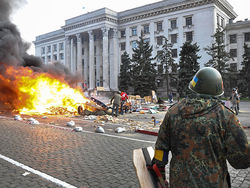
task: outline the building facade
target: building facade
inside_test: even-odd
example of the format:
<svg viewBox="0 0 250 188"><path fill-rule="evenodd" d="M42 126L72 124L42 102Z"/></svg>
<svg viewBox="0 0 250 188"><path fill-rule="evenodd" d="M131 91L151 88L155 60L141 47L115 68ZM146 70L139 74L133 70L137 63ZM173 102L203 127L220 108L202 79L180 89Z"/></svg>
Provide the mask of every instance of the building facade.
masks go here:
<svg viewBox="0 0 250 188"><path fill-rule="evenodd" d="M235 23L229 23L226 27L226 35L227 51L230 52L232 59L230 59L229 64L230 62L230 67L233 71L237 72L237 71L242 69L241 61L242 62L243 61L243 57L242 56L244 53L244 44L247 44L249 48L250 46L250 21L247 19L243 20L245 21L238 21Z"/></svg>
<svg viewBox="0 0 250 188"><path fill-rule="evenodd" d="M139 7L121 12L116 12L107 8L104 8L91 12L66 20L64 26L59 30L38 36L34 42L35 46L36 56L41 57L44 63L59 61L69 68L73 73L80 74L85 85L90 89L97 87L104 87L105 91L118 90L118 78L121 60L121 55L126 51L132 57L133 49L137 46L136 42L143 31L145 40L149 42L153 47L153 56L157 55L157 51L162 50L163 40L164 36L173 44L172 53L175 60L178 64L179 58L179 53L184 42L189 41L195 42L199 45L200 49L199 55L201 56L200 62L202 67L210 58L205 51L204 48L212 44L212 36L219 25L224 27L237 16L232 7L226 0L163 0L158 2Z"/></svg>

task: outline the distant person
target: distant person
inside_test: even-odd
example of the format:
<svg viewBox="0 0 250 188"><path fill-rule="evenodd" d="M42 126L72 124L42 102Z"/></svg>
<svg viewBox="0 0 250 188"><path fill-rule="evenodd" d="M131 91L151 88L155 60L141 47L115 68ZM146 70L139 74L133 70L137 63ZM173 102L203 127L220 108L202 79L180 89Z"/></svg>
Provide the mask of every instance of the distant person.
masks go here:
<svg viewBox="0 0 250 188"><path fill-rule="evenodd" d="M240 95L238 89L238 87L234 88L236 89L236 94L238 99L236 105L238 111L238 113L240 108L239 107L240 99Z"/></svg>
<svg viewBox="0 0 250 188"><path fill-rule="evenodd" d="M232 104L231 109L235 111L236 115L238 115L237 101L239 100L238 97L237 92L236 94L236 90L234 87L232 90L231 98L230 96L231 106Z"/></svg>
<svg viewBox="0 0 250 188"><path fill-rule="evenodd" d="M123 112L124 105L127 101L128 100L128 96L126 92L121 92L121 115L123 115L124 111Z"/></svg>
<svg viewBox="0 0 250 188"><path fill-rule="evenodd" d="M120 96L121 92L120 91L116 91L118 92L115 92L114 96L112 97L110 103L112 104L113 101L112 116L114 116L114 112L116 117L119 115L119 108L121 101L121 94Z"/></svg>
<svg viewBox="0 0 250 188"><path fill-rule="evenodd" d="M246 169L250 167L250 146L248 143L247 137L236 115L231 110L224 106L222 102L217 97L223 95L223 83L221 75L216 69L210 67L206 67L197 72L189 84L189 88L192 93L169 108L161 125L155 147L155 154L152 163L157 165L165 178L165 166L168 162L168 157L170 150L172 155L170 163L170 188L227 188L231 187L230 177L227 165L227 161L236 169Z"/></svg>
<svg viewBox="0 0 250 188"><path fill-rule="evenodd" d="M173 96L171 91L168 95L169 99L169 103L172 103L173 101Z"/></svg>

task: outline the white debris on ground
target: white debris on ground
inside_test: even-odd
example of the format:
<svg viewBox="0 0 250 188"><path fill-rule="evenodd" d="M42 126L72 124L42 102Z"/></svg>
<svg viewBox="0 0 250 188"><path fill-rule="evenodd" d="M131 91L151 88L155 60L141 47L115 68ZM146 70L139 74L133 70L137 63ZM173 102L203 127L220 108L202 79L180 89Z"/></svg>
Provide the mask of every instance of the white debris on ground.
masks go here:
<svg viewBox="0 0 250 188"><path fill-rule="evenodd" d="M95 132L100 133L105 133L105 129L104 131L103 127L99 126L98 125L95 131Z"/></svg>
<svg viewBox="0 0 250 188"><path fill-rule="evenodd" d="M127 130L123 127L119 127L115 129L116 134L117 133L121 133L126 131Z"/></svg>
<svg viewBox="0 0 250 188"><path fill-rule="evenodd" d="M67 126L72 127L76 126L75 125L75 122L73 121L69 121L71 122L67 122Z"/></svg>
<svg viewBox="0 0 250 188"><path fill-rule="evenodd" d="M90 116L86 116L82 119L89 120L96 120L97 118L97 116L93 115L88 115Z"/></svg>
<svg viewBox="0 0 250 188"><path fill-rule="evenodd" d="M38 120L36 120L33 118L29 118L27 121L30 123L28 124L36 125L40 124Z"/></svg>
<svg viewBox="0 0 250 188"><path fill-rule="evenodd" d="M19 115L15 115L14 118L14 120L21 121L23 120L21 116Z"/></svg>
<svg viewBox="0 0 250 188"><path fill-rule="evenodd" d="M82 132L83 131L82 127L75 127L74 130L76 132Z"/></svg>

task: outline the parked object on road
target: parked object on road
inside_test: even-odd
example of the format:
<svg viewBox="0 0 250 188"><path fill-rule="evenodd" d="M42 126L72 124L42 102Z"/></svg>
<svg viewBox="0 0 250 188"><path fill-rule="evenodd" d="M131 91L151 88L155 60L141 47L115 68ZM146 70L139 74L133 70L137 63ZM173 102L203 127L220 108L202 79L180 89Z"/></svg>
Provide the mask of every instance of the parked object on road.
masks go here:
<svg viewBox="0 0 250 188"><path fill-rule="evenodd" d="M100 133L105 133L105 129L104 131L103 127L99 126L98 125L95 131L95 132Z"/></svg>
<svg viewBox="0 0 250 188"><path fill-rule="evenodd" d="M83 131L82 127L75 127L74 130L76 132L82 132Z"/></svg>
<svg viewBox="0 0 250 188"><path fill-rule="evenodd" d="M123 127L119 127L115 129L116 134L117 133L121 133L126 131L127 130Z"/></svg>
<svg viewBox="0 0 250 188"><path fill-rule="evenodd" d="M14 120L21 121L23 120L21 116L19 115L15 115L14 118Z"/></svg>
<svg viewBox="0 0 250 188"><path fill-rule="evenodd" d="M73 121L69 121L71 122L67 122L67 126L72 127L76 126L75 125L75 122Z"/></svg>

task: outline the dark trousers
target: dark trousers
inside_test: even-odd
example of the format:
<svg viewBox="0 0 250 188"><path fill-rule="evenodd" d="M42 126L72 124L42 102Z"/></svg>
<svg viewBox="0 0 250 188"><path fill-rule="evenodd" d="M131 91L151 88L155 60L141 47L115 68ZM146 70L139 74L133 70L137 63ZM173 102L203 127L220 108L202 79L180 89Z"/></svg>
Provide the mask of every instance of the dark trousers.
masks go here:
<svg viewBox="0 0 250 188"><path fill-rule="evenodd" d="M114 110L116 114L114 115L117 116L118 116L119 110L119 104L113 104L112 113L112 117L114 114Z"/></svg>

